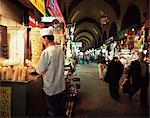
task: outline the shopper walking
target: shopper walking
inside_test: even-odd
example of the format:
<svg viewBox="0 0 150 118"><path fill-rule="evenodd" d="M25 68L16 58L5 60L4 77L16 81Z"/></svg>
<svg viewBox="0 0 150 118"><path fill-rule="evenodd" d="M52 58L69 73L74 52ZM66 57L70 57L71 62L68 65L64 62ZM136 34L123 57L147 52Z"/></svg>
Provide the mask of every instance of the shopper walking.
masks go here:
<svg viewBox="0 0 150 118"><path fill-rule="evenodd" d="M106 61L104 56L100 53L100 55L98 55L98 60L97 58L98 64L98 69L99 73L99 77L102 81L104 78L104 77L106 70L105 72L106 68Z"/></svg>
<svg viewBox="0 0 150 118"><path fill-rule="evenodd" d="M106 74L104 79L105 81L106 79L109 84L109 88L110 96L116 100L119 100L119 81L123 73L124 67L122 63L121 63L117 57L114 57L112 61L109 63Z"/></svg>
<svg viewBox="0 0 150 118"><path fill-rule="evenodd" d="M131 63L128 74L127 79L131 79L130 78L132 79L131 83L132 81L132 85L131 89L132 88L129 94L129 98L131 99L134 94L140 89L140 103L141 107L147 107L148 103L146 102L148 101L147 96L148 92L149 80L149 74L148 63L145 62L147 61L144 61L145 54L143 52L139 52L138 55L139 59L131 62Z"/></svg>
<svg viewBox="0 0 150 118"><path fill-rule="evenodd" d="M42 74L43 78L43 88L45 93L47 97L48 103L48 109L51 116L53 118L63 117L64 115L65 108L63 92L64 92L66 85L65 86L64 71L64 53L60 46L56 45L54 42L53 27L48 27L50 28L43 28L41 31L41 35L43 39L43 43L46 48L42 53L38 63L35 65L31 64L33 63L27 62L27 64L34 67L39 74Z"/></svg>
<svg viewBox="0 0 150 118"><path fill-rule="evenodd" d="M85 52L84 55L84 59L87 64L89 64L89 58L90 60L89 54Z"/></svg>

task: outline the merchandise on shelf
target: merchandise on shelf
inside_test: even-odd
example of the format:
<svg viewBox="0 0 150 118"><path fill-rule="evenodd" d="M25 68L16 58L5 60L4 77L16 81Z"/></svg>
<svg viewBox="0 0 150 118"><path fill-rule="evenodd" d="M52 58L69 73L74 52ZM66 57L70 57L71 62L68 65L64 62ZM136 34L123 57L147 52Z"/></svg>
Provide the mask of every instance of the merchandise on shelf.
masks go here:
<svg viewBox="0 0 150 118"><path fill-rule="evenodd" d="M16 81L28 81L32 79L34 79L29 77L31 72L32 73L33 73L33 69L29 68L31 67L25 67L24 65L24 67L20 65L15 65L17 66L11 65L13 66L0 66L0 80L7 81L5 80L9 81L13 81L11 82Z"/></svg>
<svg viewBox="0 0 150 118"><path fill-rule="evenodd" d="M31 43L31 45L32 51L31 49L32 55L32 59L31 59L34 64L37 64L38 61L42 52L43 46L43 45L40 33L40 28L33 28L33 30L32 28L30 33L31 35L30 39Z"/></svg>

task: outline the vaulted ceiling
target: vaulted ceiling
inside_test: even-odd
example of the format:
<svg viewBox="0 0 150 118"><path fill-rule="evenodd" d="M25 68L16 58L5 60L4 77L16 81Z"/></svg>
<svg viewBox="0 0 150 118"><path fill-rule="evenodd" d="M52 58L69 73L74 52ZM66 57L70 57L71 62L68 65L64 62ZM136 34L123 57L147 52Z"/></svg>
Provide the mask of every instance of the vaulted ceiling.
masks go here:
<svg viewBox="0 0 150 118"><path fill-rule="evenodd" d="M81 49L85 50L90 48L94 48L99 47L99 46L102 41L102 29L100 21L100 19L103 15L107 15L110 19L112 17L119 18L121 13L120 12L120 6L118 2L118 0L58 0L58 2L64 17L67 23L76 23L75 36L75 41L79 41L83 42L83 48Z"/></svg>
<svg viewBox="0 0 150 118"><path fill-rule="evenodd" d="M146 19L142 18L145 13L148 19L149 17L149 0L57 0L63 15L66 22L66 24L76 24L75 29L75 36L74 41L83 42L83 45L82 50L84 51L87 49L93 48L97 48L108 38L112 36L117 37L117 32L124 29L134 25L142 23ZM35 13L36 15L38 14L37 10L33 10L33 6L34 5L30 4L29 0L12 0L14 1L18 1L23 4L23 5L29 9L32 9ZM101 24L100 20L103 16L107 16L109 20L108 24L104 25Z"/></svg>

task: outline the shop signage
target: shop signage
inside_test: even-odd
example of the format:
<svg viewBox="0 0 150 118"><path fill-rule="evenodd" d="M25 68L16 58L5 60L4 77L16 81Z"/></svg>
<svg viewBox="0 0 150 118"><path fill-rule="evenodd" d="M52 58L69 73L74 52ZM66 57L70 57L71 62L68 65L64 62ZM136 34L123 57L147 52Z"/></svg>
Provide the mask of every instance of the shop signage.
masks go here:
<svg viewBox="0 0 150 118"><path fill-rule="evenodd" d="M49 13L53 16L62 16L60 9L56 0L47 0L46 4L46 8L49 8L51 12Z"/></svg>
<svg viewBox="0 0 150 118"><path fill-rule="evenodd" d="M55 20L59 20L61 18L59 17L52 16L48 17L41 17L41 22L53 22Z"/></svg>
<svg viewBox="0 0 150 118"><path fill-rule="evenodd" d="M114 37L110 37L109 39L105 40L105 43L106 45L111 43L112 41L113 43Z"/></svg>
<svg viewBox="0 0 150 118"><path fill-rule="evenodd" d="M29 16L29 26L31 27L35 27L36 26L36 22L35 18L34 18L31 16Z"/></svg>
<svg viewBox="0 0 150 118"><path fill-rule="evenodd" d="M129 50L132 50L134 47L134 45L135 33L131 31L129 33L128 31L127 40L127 46Z"/></svg>
<svg viewBox="0 0 150 118"><path fill-rule="evenodd" d="M46 3L46 7L51 16L53 16L60 17L62 22L64 22L65 25L65 20L64 19L61 11L58 4L57 0L47 0Z"/></svg>
<svg viewBox="0 0 150 118"><path fill-rule="evenodd" d="M0 86L0 118L11 118L11 87L6 87Z"/></svg>
<svg viewBox="0 0 150 118"><path fill-rule="evenodd" d="M45 16L46 16L45 4L45 0L29 0L41 13Z"/></svg>
<svg viewBox="0 0 150 118"><path fill-rule="evenodd" d="M75 43L76 47L82 47L82 42L77 42Z"/></svg>

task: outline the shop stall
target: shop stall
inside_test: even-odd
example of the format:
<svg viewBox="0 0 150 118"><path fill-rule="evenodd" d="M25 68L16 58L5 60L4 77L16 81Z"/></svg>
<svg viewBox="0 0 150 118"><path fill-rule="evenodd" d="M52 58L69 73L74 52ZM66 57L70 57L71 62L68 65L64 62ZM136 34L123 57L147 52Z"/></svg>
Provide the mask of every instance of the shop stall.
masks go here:
<svg viewBox="0 0 150 118"><path fill-rule="evenodd" d="M30 28L24 24L23 18L24 14L24 9L19 6L12 1L4 0L5 1L1 1L0 8L1 8L0 13L0 116L1 118L22 117L44 117L46 110L47 109L45 104L46 104L45 96L42 87L42 77L33 71L33 69L26 66L24 62L27 57L31 56L30 60L31 59L34 63L37 63L37 61L41 52L42 48L42 44L38 42L38 48L37 50L37 45L32 45L36 42L41 41L41 39L33 40L33 35L35 35L35 31L30 30L32 31L31 32L29 36L29 30ZM15 13L13 10L11 9L15 9ZM36 36L40 36L38 35L36 34Z"/></svg>
<svg viewBox="0 0 150 118"><path fill-rule="evenodd" d="M5 35L2 34L0 39L5 40L1 42L1 47L0 68L0 117L28 117L43 116L46 112L45 113L46 107L46 102L44 98L44 93L42 87L42 77L39 75L34 75L33 69L28 67L24 64L25 57L24 53L28 50L25 48L26 34L27 29L19 24L16 27L11 25L4 26L7 27L7 30L1 30L1 32L5 31L6 32L7 31L6 37L4 38ZM36 63L39 57L38 53L34 54L33 49L35 52L36 48L35 46L31 46L32 48L32 60L35 64ZM31 45L34 41L31 40ZM36 104L36 108L34 108L35 106Z"/></svg>
<svg viewBox="0 0 150 118"><path fill-rule="evenodd" d="M0 108L1 108L0 112L0 116L1 118L20 117L43 117L47 114L46 113L47 108L45 107L46 105L46 99L42 89L42 80L41 76L35 76L31 75L28 77L32 80L22 81L17 80L19 81L4 80L0 80Z"/></svg>
<svg viewBox="0 0 150 118"><path fill-rule="evenodd" d="M23 21L24 11L16 5L11 7L7 0L2 3L3 7L5 6L9 6L8 8L2 8L6 10L1 12L0 13L0 69L0 117L39 117L45 117L47 112L47 108L45 95L42 88L43 84L42 80L42 76L36 73L33 68L26 66L25 61L27 59L31 60L35 64L37 64L43 49L43 46L40 34L40 28L36 27L38 25L34 17L34 14L28 13L28 19L26 19L28 23ZM77 96L77 91L80 87L79 82L79 78L73 76L72 70L70 62L66 61L65 66L70 68L65 70L67 87L67 103L66 101L67 110L70 109L70 104L74 103L73 97ZM65 24L64 20L58 19L60 23L54 22L50 25L53 25L55 29L55 33L54 34L55 38L55 42L59 45L65 50L65 41L64 30ZM18 11L15 16L14 12L8 9L12 7ZM67 116L70 116L72 114L70 112L66 111ZM5 11L9 11L7 15L13 17L6 17ZM9 5L7 5L7 1L8 2ZM70 74L71 71L71 76Z"/></svg>
<svg viewBox="0 0 150 118"><path fill-rule="evenodd" d="M25 48L26 34L27 30L26 27L22 26L19 27L20 24L17 25L19 26L15 27L14 27L7 25L7 37L5 38L1 34L1 39L6 41L2 42L2 46L7 42L7 48L6 46L2 47L0 60L0 102L1 100L0 108L1 108L0 112L0 116L3 117L31 117L40 116L42 117L46 112L46 102L44 93L42 87L42 77L36 73L34 72L32 68L26 66L24 62L25 58L25 52L28 50ZM31 31L31 35L30 39L31 47L31 51L32 57L31 55L31 60L36 64L39 58L42 51L42 43L39 42L42 40L37 38L37 37L33 37L33 33L35 36L39 36L40 35L35 35L35 31ZM38 45L33 45L36 44Z"/></svg>

